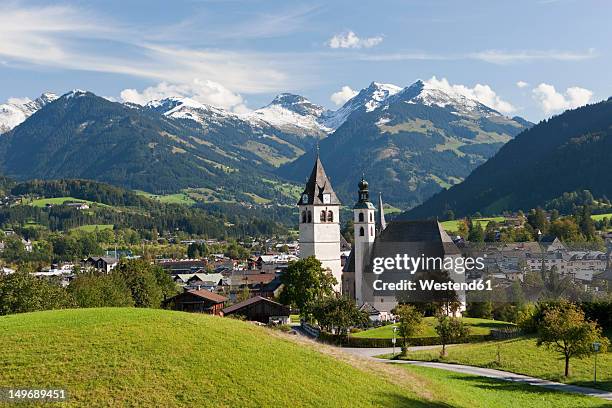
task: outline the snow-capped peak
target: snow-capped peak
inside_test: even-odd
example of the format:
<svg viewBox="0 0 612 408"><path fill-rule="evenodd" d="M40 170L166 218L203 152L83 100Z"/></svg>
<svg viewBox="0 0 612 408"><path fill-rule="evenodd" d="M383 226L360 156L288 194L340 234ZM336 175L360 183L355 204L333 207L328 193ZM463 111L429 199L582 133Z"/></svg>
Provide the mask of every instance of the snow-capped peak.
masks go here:
<svg viewBox="0 0 612 408"><path fill-rule="evenodd" d="M402 91L401 87L392 84L373 82L367 87L363 89L352 98L345 103L341 108L331 114L326 121L327 126L334 129L338 128L348 117L352 112L359 110L364 110L367 112L373 111L379 107L390 97L397 94Z"/></svg>
<svg viewBox="0 0 612 408"><path fill-rule="evenodd" d="M256 110L241 116L253 123L261 124L262 122L282 130L313 136L328 133L334 130L325 125L325 119L329 113L326 109L311 102L303 96L287 93L283 93L276 96L271 103L262 108Z"/></svg>
<svg viewBox="0 0 612 408"><path fill-rule="evenodd" d="M236 117L235 114L220 108L215 107L201 103L193 99L186 97L170 97L159 100L155 100L146 104L145 108L153 110L166 116L178 119L189 119L203 125L213 122L219 122L221 119L229 117Z"/></svg>
<svg viewBox="0 0 612 408"><path fill-rule="evenodd" d="M0 104L0 134L7 132L20 124L37 111L47 104L54 101L58 98L56 94L50 92L46 92L34 100L27 98L11 98L4 104Z"/></svg>
<svg viewBox="0 0 612 408"><path fill-rule="evenodd" d="M469 94L468 90L459 86L452 86L445 80L438 80L434 77L430 80L426 81L418 80L410 86L404 89L398 97L407 103L419 103L430 106L435 106L452 109L456 113L471 115L502 116L500 113L483 104L479 101L474 96Z"/></svg>
<svg viewBox="0 0 612 408"><path fill-rule="evenodd" d="M84 90L80 89L73 89L73 90L61 96L63 98L69 99L75 97L80 97L86 95L88 92Z"/></svg>

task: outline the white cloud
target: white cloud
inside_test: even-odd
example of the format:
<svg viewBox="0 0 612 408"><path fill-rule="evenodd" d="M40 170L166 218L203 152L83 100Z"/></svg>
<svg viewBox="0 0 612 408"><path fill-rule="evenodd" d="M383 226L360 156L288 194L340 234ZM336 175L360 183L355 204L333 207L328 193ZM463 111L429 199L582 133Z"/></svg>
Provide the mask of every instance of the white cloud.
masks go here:
<svg viewBox="0 0 612 408"><path fill-rule="evenodd" d="M343 33L337 34L328 40L327 45L331 48L335 49L342 48L370 48L380 44L383 40L383 36L378 36L366 38L359 38L353 31L349 31Z"/></svg>
<svg viewBox="0 0 612 408"><path fill-rule="evenodd" d="M330 96L330 100L336 105L338 106L342 105L355 96L358 92L354 90L348 86L343 86L340 90L334 93Z"/></svg>
<svg viewBox="0 0 612 408"><path fill-rule="evenodd" d="M111 73L128 75L160 82L191 85L195 82L223 84L226 88L231 83L230 93L260 93L275 92L292 87L290 81L306 82L300 75L286 72L289 67L300 70L297 58L289 59L286 55L250 52L239 52L216 49L180 48L171 43L174 38L159 38L151 34L151 30L146 27L128 27L86 12L71 6L22 7L19 2L1 2L0 10L0 57L12 61L48 67ZM227 106L228 101L221 91L210 90L210 98L222 100ZM112 47L92 47L92 39L101 44L112 43ZM123 55L125 50L129 50L129 59Z"/></svg>
<svg viewBox="0 0 612 408"><path fill-rule="evenodd" d="M532 90L534 99L537 101L543 111L548 114L568 109L572 109L589 103L593 95L593 92L587 89L579 87L571 87L567 88L565 94L558 93L554 86L546 83L540 83L537 87Z"/></svg>
<svg viewBox="0 0 612 408"><path fill-rule="evenodd" d="M188 97L200 103L206 104L238 112L243 112L247 110L242 96L231 91L222 85L213 81L196 79L189 84L170 84L166 82L162 82L154 86L149 87L140 92L135 89L124 89L120 95L123 102L130 102L142 105L153 100L157 100L172 97Z"/></svg>
<svg viewBox="0 0 612 408"><path fill-rule="evenodd" d="M507 114L514 112L516 109L511 103L504 100L488 85L477 84L472 88L459 84L458 85L450 84L446 78L442 78L438 80L434 75L432 78L423 82L427 85L452 93L457 93L471 99L474 99L485 105L502 113Z"/></svg>
<svg viewBox="0 0 612 408"><path fill-rule="evenodd" d="M538 50L508 51L502 50L490 50L469 54L470 58L496 64L506 64L520 62L527 62L543 60L568 61L580 61L597 57L595 50L591 48L586 52L561 51L555 50L546 50L548 51Z"/></svg>
<svg viewBox="0 0 612 408"><path fill-rule="evenodd" d="M519 88L524 88L528 86L529 84L527 82L520 80L516 82L516 86Z"/></svg>

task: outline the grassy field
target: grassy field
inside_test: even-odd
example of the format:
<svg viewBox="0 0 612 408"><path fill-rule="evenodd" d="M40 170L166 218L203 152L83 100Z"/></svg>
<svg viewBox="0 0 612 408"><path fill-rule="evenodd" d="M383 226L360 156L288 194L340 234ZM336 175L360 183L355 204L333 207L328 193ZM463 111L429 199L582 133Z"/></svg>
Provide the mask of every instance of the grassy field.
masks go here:
<svg viewBox="0 0 612 408"><path fill-rule="evenodd" d="M29 204L36 207L44 207L48 204L55 205L60 205L67 201L70 202L81 202L91 204L98 204L91 201L79 199L72 197L65 197L43 198L34 200Z"/></svg>
<svg viewBox="0 0 612 408"><path fill-rule="evenodd" d="M536 388L461 376L451 373L411 367L395 367L349 356L337 349L237 320L162 310L108 308L41 312L0 317L2 344L0 348L0 387L65 387L70 398L64 406L262 407L488 407L493 406L550 407L601 406L601 400L563 394L553 394Z"/></svg>
<svg viewBox="0 0 612 408"><path fill-rule="evenodd" d="M507 322L475 318L462 318L463 322L469 326L471 334L489 334L492 328L503 328L513 325ZM368 338L393 338L393 327L397 325L388 325L352 334L353 337ZM437 336L435 329L437 322L434 317L426 317L424 320L424 327L420 334L414 337L426 337Z"/></svg>
<svg viewBox="0 0 612 408"><path fill-rule="evenodd" d="M456 232L458 229L459 223L463 221L462 219L457 220L445 221L441 223L443 227L446 231L452 231ZM505 221L505 217L490 217L484 218L473 219L474 224L480 222L483 228L486 228L486 226L490 221L501 222Z"/></svg>
<svg viewBox="0 0 612 408"><path fill-rule="evenodd" d="M564 361L559 358L560 354L555 353L544 348L538 348L534 338L521 338L516 339L494 342L468 344L453 346L447 349L448 356L440 361L439 355L439 348L423 351L409 353L406 358L411 360L438 361L471 365L499 369L546 379L591 387L595 387L593 383L593 373L594 357L570 360L571 377L567 379L563 378ZM608 390L612 390L612 353L608 352L598 355L598 382L596 387ZM500 354L500 365L496 360L498 345Z"/></svg>
<svg viewBox="0 0 612 408"><path fill-rule="evenodd" d="M171 204L177 204L192 205L196 202L186 194L182 192L180 193L164 195L157 195L142 191L135 191L139 194L158 201L162 203Z"/></svg>
<svg viewBox="0 0 612 408"><path fill-rule="evenodd" d="M502 407L509 408L538 407L601 407L608 406L605 401L568 394L561 393L539 387L503 381L476 376L450 372L437 369L402 365L402 368L413 374L427 378L428 390L435 395L443 396L444 405L432 405L436 407L478 408Z"/></svg>
<svg viewBox="0 0 612 408"><path fill-rule="evenodd" d="M612 213L607 213L603 214L600 214L592 215L591 218L596 221L599 221L603 219L604 218L612 219Z"/></svg>
<svg viewBox="0 0 612 408"><path fill-rule="evenodd" d="M114 225L113 224L87 224L89 225L85 225L73 228L73 230L79 230L87 232L92 232L96 230L96 229L101 230L105 230L110 229L111 231L114 227Z"/></svg>

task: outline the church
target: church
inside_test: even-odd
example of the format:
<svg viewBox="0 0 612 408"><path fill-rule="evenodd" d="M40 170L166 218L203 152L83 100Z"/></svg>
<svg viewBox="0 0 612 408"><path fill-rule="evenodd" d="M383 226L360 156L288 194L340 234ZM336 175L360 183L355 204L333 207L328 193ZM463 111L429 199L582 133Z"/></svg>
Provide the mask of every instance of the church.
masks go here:
<svg viewBox="0 0 612 408"><path fill-rule="evenodd" d="M370 200L369 184L363 177L357 184L357 201L353 206L354 240L349 257L343 267L341 259L340 209L341 203L334 191L318 154L314 166L298 202L299 212L299 230L300 258L315 256L337 281L335 291L354 299L359 307L366 306L381 312L390 312L401 300L398 293L374 289L373 281L379 276L372 271L372 260L376 257L392 256L400 251L414 256L441 257L461 257L461 253L437 220L409 221L394 221L386 223L381 194L378 199L378 211ZM386 278L398 281L406 277L400 273L389 273ZM459 299L463 309L465 302L465 293L459 293Z"/></svg>

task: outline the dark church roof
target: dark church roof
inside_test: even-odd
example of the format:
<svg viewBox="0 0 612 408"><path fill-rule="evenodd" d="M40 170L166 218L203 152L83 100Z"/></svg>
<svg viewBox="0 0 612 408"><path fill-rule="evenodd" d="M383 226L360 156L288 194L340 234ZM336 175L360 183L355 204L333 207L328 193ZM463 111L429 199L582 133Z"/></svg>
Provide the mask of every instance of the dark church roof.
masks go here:
<svg viewBox="0 0 612 408"><path fill-rule="evenodd" d="M418 221L394 221L389 223L376 240L378 242L394 242L411 243L424 242L442 244L451 244L450 248L456 247L451 239L438 221L434 220L420 220ZM460 253L457 249L456 253Z"/></svg>
<svg viewBox="0 0 612 408"><path fill-rule="evenodd" d="M300 197L299 205L311 204L318 205L339 205L340 202L332 188L331 183L328 178L318 155L317 156L316 161L310 176L307 182L305 189ZM323 194L330 194L330 203L323 203ZM304 194L308 194L308 201L303 203L302 198Z"/></svg>
<svg viewBox="0 0 612 408"><path fill-rule="evenodd" d="M370 261L376 257L393 257L399 253L407 253L414 257L418 257L422 255L429 257L443 257L451 255L458 255L461 253L459 249L445 231L437 220L422 220L420 221L393 221L387 224L387 227L376 238L370 256ZM355 272L355 263L353 250L346 262L343 271L348 272Z"/></svg>

